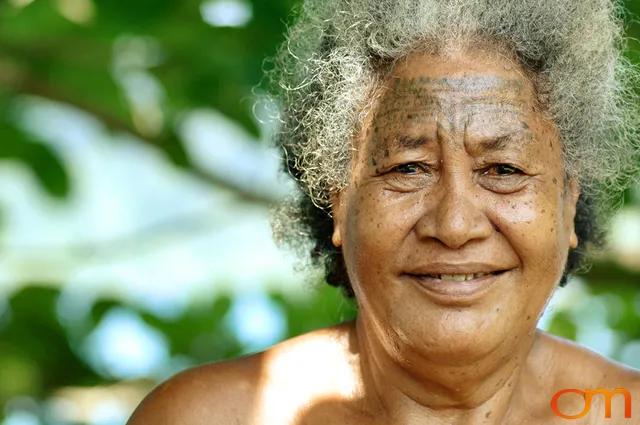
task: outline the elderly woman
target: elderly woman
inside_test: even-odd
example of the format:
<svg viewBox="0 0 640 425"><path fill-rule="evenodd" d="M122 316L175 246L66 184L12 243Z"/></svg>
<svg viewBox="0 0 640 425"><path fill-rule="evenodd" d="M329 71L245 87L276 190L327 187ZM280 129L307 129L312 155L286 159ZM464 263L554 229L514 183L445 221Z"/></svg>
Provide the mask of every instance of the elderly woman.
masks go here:
<svg viewBox="0 0 640 425"><path fill-rule="evenodd" d="M613 211L613 198L632 181L638 148L638 102L630 87L638 74L623 58L619 10L610 0L307 0L278 57L274 78L280 87L281 113L277 141L285 153L285 166L297 181L302 193L276 220L279 238L310 250L312 261L324 268L327 283L340 287L357 301L359 312L356 321L302 335L259 354L189 370L161 385L140 406L129 424L375 424L557 424L575 416L575 423L640 424L640 373L601 357L580 346L537 330L536 325L554 291L585 264L588 252L603 245L604 228ZM612 399L579 391L622 388Z"/></svg>

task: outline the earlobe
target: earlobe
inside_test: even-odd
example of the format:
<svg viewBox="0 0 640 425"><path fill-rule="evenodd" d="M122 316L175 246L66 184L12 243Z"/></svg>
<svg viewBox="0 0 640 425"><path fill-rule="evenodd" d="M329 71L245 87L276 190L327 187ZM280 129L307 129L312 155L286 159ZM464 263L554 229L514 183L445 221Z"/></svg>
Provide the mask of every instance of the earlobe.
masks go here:
<svg viewBox="0 0 640 425"><path fill-rule="evenodd" d="M342 245L342 239L339 228L334 224L334 231L332 237L332 243L333 243L335 247L341 247Z"/></svg>
<svg viewBox="0 0 640 425"><path fill-rule="evenodd" d="M578 244L578 240L577 236L575 232L572 232L572 234L570 240L570 248L573 249L577 248Z"/></svg>
<svg viewBox="0 0 640 425"><path fill-rule="evenodd" d="M342 196L339 194L331 194L331 213L333 220L333 227L332 242L334 246L338 247L342 247L341 216L341 204Z"/></svg>
<svg viewBox="0 0 640 425"><path fill-rule="evenodd" d="M568 218L570 225L570 231L571 235L569 241L569 245L571 249L575 249L578 246L579 242L575 229L575 219L577 211L577 204L579 199L580 193L580 188L578 183L575 179L571 179L568 184L569 184L569 203L570 201L569 209L570 213Z"/></svg>

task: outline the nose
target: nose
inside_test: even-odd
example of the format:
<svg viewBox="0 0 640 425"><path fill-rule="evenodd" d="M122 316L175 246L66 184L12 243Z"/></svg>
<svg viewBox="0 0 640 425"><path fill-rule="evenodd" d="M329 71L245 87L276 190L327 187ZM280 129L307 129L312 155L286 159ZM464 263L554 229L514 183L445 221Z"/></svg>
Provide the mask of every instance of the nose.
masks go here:
<svg viewBox="0 0 640 425"><path fill-rule="evenodd" d="M451 249L459 249L471 240L488 238L494 230L494 226L485 213L484 209L475 193L471 179L465 179L461 175L442 176L441 184L436 184L433 191L428 192L423 199L425 213L416 224L416 232L421 239L428 238L435 238Z"/></svg>

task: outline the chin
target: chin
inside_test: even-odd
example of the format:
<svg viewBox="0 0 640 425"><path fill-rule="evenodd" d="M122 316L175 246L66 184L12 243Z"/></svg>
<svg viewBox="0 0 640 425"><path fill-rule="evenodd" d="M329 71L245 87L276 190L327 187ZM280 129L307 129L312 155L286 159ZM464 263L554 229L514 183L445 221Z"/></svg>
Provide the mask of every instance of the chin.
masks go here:
<svg viewBox="0 0 640 425"><path fill-rule="evenodd" d="M388 331L392 346L427 355L433 360L443 364L453 363L464 358L466 361L480 359L494 351L506 343L513 344L514 329L504 327L504 317L492 315L487 320L487 313L481 314L469 311L459 312L445 311L441 314L417 315L397 314L387 323L392 324Z"/></svg>

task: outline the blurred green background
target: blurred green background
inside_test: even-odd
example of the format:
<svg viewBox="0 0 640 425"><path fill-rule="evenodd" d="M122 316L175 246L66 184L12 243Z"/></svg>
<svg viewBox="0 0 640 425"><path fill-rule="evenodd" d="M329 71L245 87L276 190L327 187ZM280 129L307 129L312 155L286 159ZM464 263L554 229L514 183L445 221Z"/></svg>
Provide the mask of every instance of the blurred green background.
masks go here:
<svg viewBox="0 0 640 425"><path fill-rule="evenodd" d="M263 60L273 55L298 0L0 0L0 355L0 425L69 424L123 424L135 406L154 385L186 367L258 351L284 339L355 317L354 307L328 286L313 287L292 270L293 259L277 250L271 238L267 217L269 203L282 198L291 183L277 176L278 154L268 147L269 122L264 108ZM591 270L557 293L539 327L572 339L608 357L640 369L640 187L627 192L624 207L614 223L611 250L598 259ZM640 24L628 16L629 36L640 38ZM640 43L632 40L628 55L640 64ZM628 0L628 8L640 16L640 0Z"/></svg>

